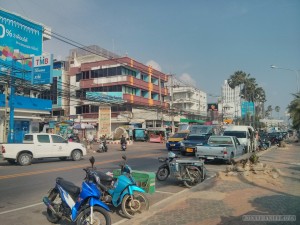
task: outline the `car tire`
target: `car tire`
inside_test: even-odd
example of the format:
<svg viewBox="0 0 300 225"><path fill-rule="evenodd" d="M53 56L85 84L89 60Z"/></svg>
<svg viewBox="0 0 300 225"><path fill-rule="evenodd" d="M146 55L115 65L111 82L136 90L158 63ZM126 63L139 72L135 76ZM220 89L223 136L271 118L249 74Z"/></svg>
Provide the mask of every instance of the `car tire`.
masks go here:
<svg viewBox="0 0 300 225"><path fill-rule="evenodd" d="M23 166L27 166L31 164L32 162L32 155L28 153L22 153L18 156L18 160L17 160L20 165Z"/></svg>
<svg viewBox="0 0 300 225"><path fill-rule="evenodd" d="M80 150L73 150L71 154L71 157L73 161L78 161L82 158L82 154Z"/></svg>

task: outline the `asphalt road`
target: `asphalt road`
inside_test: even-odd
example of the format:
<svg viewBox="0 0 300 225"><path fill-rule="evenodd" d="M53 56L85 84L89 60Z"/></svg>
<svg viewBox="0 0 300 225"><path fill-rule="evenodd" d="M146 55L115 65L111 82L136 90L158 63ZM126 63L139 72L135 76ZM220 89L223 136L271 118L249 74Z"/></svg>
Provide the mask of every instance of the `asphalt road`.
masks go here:
<svg viewBox="0 0 300 225"><path fill-rule="evenodd" d="M136 142L132 145L128 145L127 152L122 152L119 145L109 145L109 151L106 153L90 153L82 160L77 162L71 161L61 161L58 159L36 160L32 165L23 167L16 165L10 165L4 161L0 161L0 218L1 224L25 225L42 224L46 225L50 224L45 217L46 208L42 202L42 199L47 193L50 188L54 187L56 177L61 177L72 182L80 187L85 174L82 169L90 165L88 159L92 154L96 160L95 166L104 172L111 171L118 168L122 160L121 156L125 153L128 159L128 163L133 170L140 170L150 172L155 172L160 164L156 158L166 156L167 152L164 144ZM167 181L161 182L156 181L156 193L147 195L150 201L150 206L156 203L172 196L186 189L180 182L169 177ZM209 177L218 171L224 170L226 165L219 163L206 165ZM119 210L114 210L111 214L112 222L118 224L125 219L117 212ZM66 221L61 221L60 225L67 224L73 224ZM188 158L192 156L184 156Z"/></svg>

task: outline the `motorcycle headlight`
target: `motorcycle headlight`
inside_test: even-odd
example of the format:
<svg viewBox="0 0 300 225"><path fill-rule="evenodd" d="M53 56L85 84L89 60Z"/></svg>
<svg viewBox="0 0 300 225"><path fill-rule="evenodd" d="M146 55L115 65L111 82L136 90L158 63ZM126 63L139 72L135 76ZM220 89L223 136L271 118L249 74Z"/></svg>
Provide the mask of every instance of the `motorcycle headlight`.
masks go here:
<svg viewBox="0 0 300 225"><path fill-rule="evenodd" d="M180 146L183 147L186 145L182 142L180 142Z"/></svg>

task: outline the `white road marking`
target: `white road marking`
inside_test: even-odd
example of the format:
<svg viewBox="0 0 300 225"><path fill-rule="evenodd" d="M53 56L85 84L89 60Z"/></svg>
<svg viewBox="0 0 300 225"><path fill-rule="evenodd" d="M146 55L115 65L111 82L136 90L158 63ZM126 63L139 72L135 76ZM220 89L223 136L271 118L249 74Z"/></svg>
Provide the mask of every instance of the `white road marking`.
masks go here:
<svg viewBox="0 0 300 225"><path fill-rule="evenodd" d="M19 208L14 209L2 212L0 212L0 216L1 215L17 211L33 207L43 204L45 203L37 203L35 204L34 204L26 206Z"/></svg>

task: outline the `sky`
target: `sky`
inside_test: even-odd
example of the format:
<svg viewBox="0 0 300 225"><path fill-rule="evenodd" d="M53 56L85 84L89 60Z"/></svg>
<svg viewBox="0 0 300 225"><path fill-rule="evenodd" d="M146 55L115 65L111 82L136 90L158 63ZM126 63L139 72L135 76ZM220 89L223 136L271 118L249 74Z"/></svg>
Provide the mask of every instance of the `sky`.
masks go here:
<svg viewBox="0 0 300 225"><path fill-rule="evenodd" d="M245 72L256 79L257 84L265 90L267 98L266 106L271 105L281 107L279 116L285 116L286 108L293 99L292 93L296 93L300 77L300 0L167 0L163 1L159 0L144 1L137 0L0 0L0 7L50 27L54 32L84 45L96 45L122 56L126 55L146 65L150 63L157 69L166 74L172 74L184 81L192 84L197 88L212 96L217 96L221 94L221 86L234 72L240 70ZM44 43L44 51L54 54L54 58L64 60L74 47L65 43L53 39ZM216 102L216 97L208 97L208 102ZM276 65L277 69L272 69L270 65Z"/></svg>

